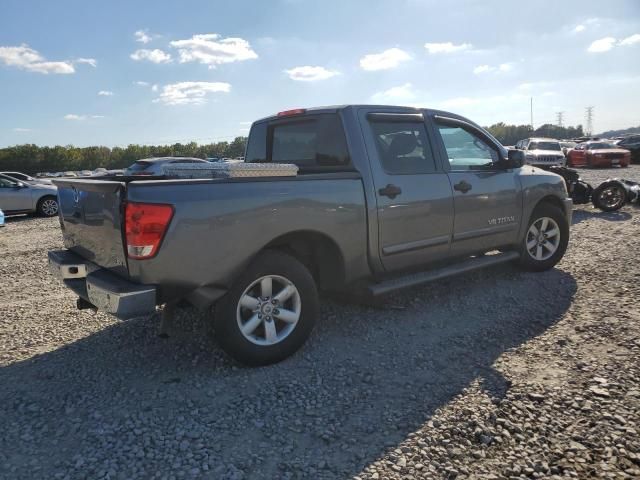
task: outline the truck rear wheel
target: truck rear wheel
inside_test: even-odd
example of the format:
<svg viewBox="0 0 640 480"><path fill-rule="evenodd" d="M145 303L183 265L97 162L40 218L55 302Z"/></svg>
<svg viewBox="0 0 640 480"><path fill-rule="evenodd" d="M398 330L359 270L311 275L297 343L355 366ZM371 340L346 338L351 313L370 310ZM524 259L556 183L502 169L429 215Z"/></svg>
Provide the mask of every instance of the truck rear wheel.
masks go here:
<svg viewBox="0 0 640 480"><path fill-rule="evenodd" d="M314 327L318 308L318 294L314 280L307 268L295 258L282 252L268 250L260 254L234 284L227 294L217 303L214 315L214 328L215 334L224 351L239 362L253 366L266 365L278 362L296 352L306 341Z"/></svg>
<svg viewBox="0 0 640 480"><path fill-rule="evenodd" d="M524 269L532 271L543 271L554 267L561 259L566 251L569 237L569 226L566 217L560 208L547 203L543 203L535 208L530 218L520 251L520 264Z"/></svg>

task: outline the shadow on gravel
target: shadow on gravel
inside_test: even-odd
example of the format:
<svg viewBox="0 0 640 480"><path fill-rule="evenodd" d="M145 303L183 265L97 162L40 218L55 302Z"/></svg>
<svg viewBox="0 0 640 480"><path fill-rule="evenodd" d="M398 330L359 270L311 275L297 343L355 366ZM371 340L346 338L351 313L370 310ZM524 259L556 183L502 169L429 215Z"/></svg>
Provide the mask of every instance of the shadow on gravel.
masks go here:
<svg viewBox="0 0 640 480"><path fill-rule="evenodd" d="M207 338L204 318L190 309L179 314L179 332L165 341L157 337L157 321L147 318L118 324L56 350L0 369L0 477L25 478L68 473L70 477L95 477L110 469L124 478L149 477L158 472L218 478L339 478L353 475L422 426L433 414L477 379L490 397L502 398L509 389L509 381L491 367L499 356L544 332L563 317L577 289L574 277L558 269L538 274L523 273L508 265L409 290L391 298L386 309L337 304L326 299L321 310L321 321L305 349L281 364L258 369L242 368L233 363ZM38 458L40 472L27 462Z"/></svg>
<svg viewBox="0 0 640 480"><path fill-rule="evenodd" d="M583 221L593 219L601 219L614 222L625 221L629 220L633 217L630 213L623 211L605 212L598 210L592 210L594 211L580 209L578 210L574 210L572 218L572 226Z"/></svg>

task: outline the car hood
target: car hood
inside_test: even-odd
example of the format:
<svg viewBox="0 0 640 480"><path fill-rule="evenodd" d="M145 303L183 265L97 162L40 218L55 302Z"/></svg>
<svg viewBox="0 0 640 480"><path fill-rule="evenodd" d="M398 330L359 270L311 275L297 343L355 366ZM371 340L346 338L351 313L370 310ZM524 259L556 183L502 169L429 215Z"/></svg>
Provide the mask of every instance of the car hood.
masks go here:
<svg viewBox="0 0 640 480"><path fill-rule="evenodd" d="M532 155L541 155L539 156L546 155L552 155L563 156L563 152L562 151L554 150L529 150L525 153Z"/></svg>
<svg viewBox="0 0 640 480"><path fill-rule="evenodd" d="M628 150L627 150L620 148L614 148L612 149L606 149L590 150L589 152L592 154L601 154L620 153L628 153Z"/></svg>

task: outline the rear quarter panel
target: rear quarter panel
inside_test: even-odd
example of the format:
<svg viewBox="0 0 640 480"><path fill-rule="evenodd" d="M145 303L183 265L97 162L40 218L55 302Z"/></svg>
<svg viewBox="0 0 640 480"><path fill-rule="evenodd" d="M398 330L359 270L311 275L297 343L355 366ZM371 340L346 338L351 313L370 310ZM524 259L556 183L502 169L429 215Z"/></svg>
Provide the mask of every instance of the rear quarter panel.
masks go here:
<svg viewBox="0 0 640 480"><path fill-rule="evenodd" d="M366 209L361 178L335 179L307 179L299 177L293 179L258 181L207 181L133 182L128 185L127 197L129 201L174 204L175 213L157 256L147 260L129 260L129 275L135 281L160 285L160 292L163 299L178 298L200 286L211 286L226 289L259 251L273 240L287 233L298 231L313 231L326 235L336 243L345 261L346 281L368 274L367 257Z"/></svg>

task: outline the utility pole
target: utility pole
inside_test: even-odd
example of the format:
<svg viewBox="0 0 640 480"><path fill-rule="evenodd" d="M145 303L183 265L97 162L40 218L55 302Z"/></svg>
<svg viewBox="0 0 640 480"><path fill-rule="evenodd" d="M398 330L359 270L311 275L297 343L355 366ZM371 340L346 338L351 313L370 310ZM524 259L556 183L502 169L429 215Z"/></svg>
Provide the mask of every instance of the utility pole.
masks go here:
<svg viewBox="0 0 640 480"><path fill-rule="evenodd" d="M562 111L558 112L556 112L557 126L559 127L563 127L563 120L564 112Z"/></svg>
<svg viewBox="0 0 640 480"><path fill-rule="evenodd" d="M530 97L530 124L532 132L534 130L533 119L533 97Z"/></svg>
<svg viewBox="0 0 640 480"><path fill-rule="evenodd" d="M586 124L585 133L587 136L591 136L593 131L594 106L589 106L585 108L586 112L585 114Z"/></svg>

